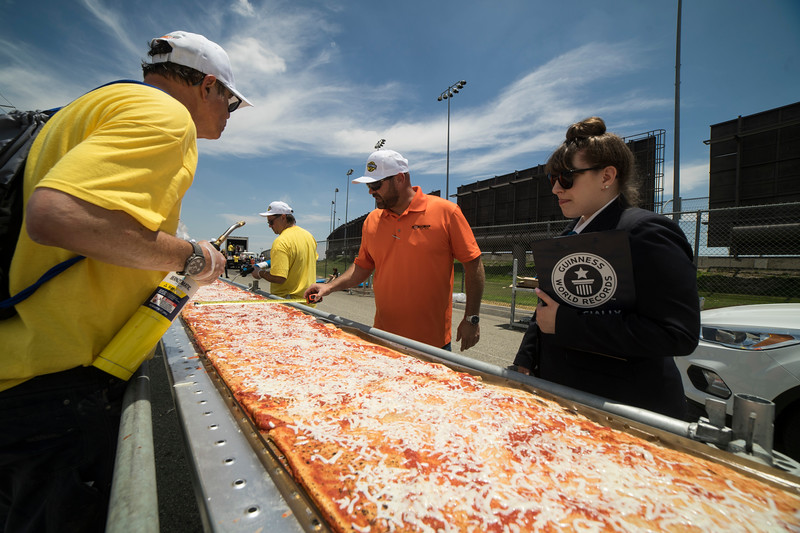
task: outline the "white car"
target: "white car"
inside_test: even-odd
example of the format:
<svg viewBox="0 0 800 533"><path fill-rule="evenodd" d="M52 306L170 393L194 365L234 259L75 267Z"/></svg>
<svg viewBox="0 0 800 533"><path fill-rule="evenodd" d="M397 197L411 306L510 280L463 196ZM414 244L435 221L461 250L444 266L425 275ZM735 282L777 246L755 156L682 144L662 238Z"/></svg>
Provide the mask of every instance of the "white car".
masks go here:
<svg viewBox="0 0 800 533"><path fill-rule="evenodd" d="M726 399L729 418L733 410L733 395L740 392L775 402L774 449L800 461L800 303L735 306L701 311L701 341L695 352L688 356L675 358L682 377L685 392L693 412L704 404L706 398Z"/></svg>

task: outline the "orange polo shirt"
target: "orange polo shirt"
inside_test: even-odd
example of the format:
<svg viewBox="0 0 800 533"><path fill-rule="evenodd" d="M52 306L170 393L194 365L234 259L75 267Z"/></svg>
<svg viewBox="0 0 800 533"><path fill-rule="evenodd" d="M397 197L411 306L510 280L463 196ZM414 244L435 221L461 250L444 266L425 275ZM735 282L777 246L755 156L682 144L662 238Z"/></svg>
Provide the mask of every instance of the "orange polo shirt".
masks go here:
<svg viewBox="0 0 800 533"><path fill-rule="evenodd" d="M373 280L376 308L374 327L438 347L448 344L451 340L453 270L454 258L464 263L478 258L481 253L470 227L457 205L438 197L425 195L419 187L413 187L415 195L409 207L400 216L388 209L376 209L368 215L363 225L361 246L355 262L359 267L375 271Z"/></svg>

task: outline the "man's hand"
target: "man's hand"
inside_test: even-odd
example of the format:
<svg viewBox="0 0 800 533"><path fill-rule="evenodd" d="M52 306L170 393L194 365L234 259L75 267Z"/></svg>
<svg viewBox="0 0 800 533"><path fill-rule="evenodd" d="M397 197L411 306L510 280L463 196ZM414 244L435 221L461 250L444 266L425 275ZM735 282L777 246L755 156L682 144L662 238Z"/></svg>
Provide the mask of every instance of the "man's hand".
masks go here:
<svg viewBox="0 0 800 533"><path fill-rule="evenodd" d="M556 316L559 304L542 290L536 287L535 291L539 300L536 311L536 322L541 332L548 334L554 334L556 325Z"/></svg>
<svg viewBox="0 0 800 533"><path fill-rule="evenodd" d="M464 317L460 323L457 329L456 341L461 341L461 351L464 351L477 344L480 337L480 324L473 324Z"/></svg>
<svg viewBox="0 0 800 533"><path fill-rule="evenodd" d="M285 282L287 278L280 276L272 275L270 269L262 269L257 264L253 266L253 270L251 274L253 278L258 279L265 280L271 283L280 284Z"/></svg>
<svg viewBox="0 0 800 533"><path fill-rule="evenodd" d="M319 303L323 301L323 296L331 292L329 289L329 285L320 283L314 283L305 290L304 296L307 301L313 303Z"/></svg>
<svg viewBox="0 0 800 533"><path fill-rule="evenodd" d="M225 256L208 241L199 241L198 243L203 250L203 253L206 258L206 268L200 273L192 278L202 285L211 284L219 277L224 274L226 261Z"/></svg>

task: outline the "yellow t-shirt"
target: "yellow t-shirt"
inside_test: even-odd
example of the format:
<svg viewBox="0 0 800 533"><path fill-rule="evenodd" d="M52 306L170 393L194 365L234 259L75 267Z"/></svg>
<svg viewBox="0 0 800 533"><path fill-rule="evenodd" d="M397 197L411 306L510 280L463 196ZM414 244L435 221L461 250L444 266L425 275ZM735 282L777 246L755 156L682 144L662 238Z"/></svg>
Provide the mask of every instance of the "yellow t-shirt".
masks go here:
<svg viewBox="0 0 800 533"><path fill-rule="evenodd" d="M270 293L286 298L301 298L308 287L316 281L316 261L318 257L315 238L309 232L297 226L290 226L280 233L273 243L270 256L271 265L270 273L276 276L285 277L286 281L280 284L270 283Z"/></svg>
<svg viewBox="0 0 800 533"><path fill-rule="evenodd" d="M35 187L46 187L59 190L106 209L124 211L150 230L176 234L182 198L192 182L197 163L196 130L190 114L182 104L164 92L153 87L130 83L119 83L90 92L58 111L45 126L32 146L25 172L24 200L26 204ZM86 258L46 283L29 298L16 306L18 315L0 322L0 391L35 376L90 365L94 358L154 289L166 273L115 266ZM51 267L77 254L63 249L36 244L28 237L24 223L10 269L11 295L29 286Z"/></svg>

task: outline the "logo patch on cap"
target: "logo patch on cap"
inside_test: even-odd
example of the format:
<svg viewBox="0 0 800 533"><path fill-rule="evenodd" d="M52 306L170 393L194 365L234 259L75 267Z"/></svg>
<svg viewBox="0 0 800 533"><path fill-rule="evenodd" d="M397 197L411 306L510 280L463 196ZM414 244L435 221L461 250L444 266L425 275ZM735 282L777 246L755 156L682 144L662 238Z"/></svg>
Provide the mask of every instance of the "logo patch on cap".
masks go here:
<svg viewBox="0 0 800 533"><path fill-rule="evenodd" d="M367 163L367 167L366 167L369 172L372 172L376 170L377 168L376 162L370 161Z"/></svg>

